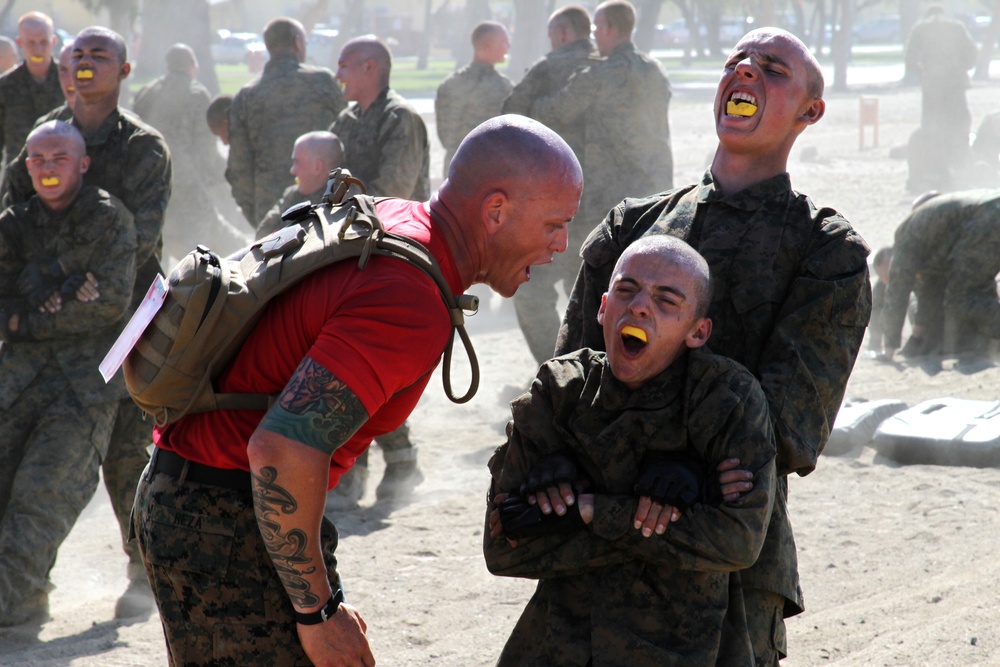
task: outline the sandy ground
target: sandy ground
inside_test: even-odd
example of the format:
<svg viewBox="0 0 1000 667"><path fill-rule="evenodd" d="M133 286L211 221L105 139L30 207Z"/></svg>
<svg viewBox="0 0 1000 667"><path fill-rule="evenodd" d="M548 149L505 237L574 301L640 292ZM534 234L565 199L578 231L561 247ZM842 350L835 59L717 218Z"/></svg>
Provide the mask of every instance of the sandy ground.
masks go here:
<svg viewBox="0 0 1000 667"><path fill-rule="evenodd" d="M898 465L883 460L867 447L854 458L823 457L815 474L791 480L790 505L808 611L788 621L789 667L816 665L1000 665L1000 598L995 587L1000 570L994 538L1000 528L1000 470ZM509 304L480 291L485 305L469 324L482 366L482 389L469 405L451 406L434 378L411 422L426 477L412 505L390 512L373 505L373 487L359 511L342 517L340 558L348 596L368 620L371 641L380 665L491 666L534 586L529 581L494 578L487 572L480 554L488 453L501 441L507 401L526 387L534 368ZM158 616L128 624L113 620L114 602L125 586L125 564L111 510L102 487L64 544L52 575L51 620L36 631L21 629L0 632L0 665L63 666L164 664L165 654ZM801 137L790 166L794 187L845 213L874 248L890 242L895 225L906 215L912 197L904 191L905 163L889 158L889 148L903 144L919 119L918 91L887 86L830 96L827 117ZM916 366L860 360L849 384L850 397L901 399L911 406L925 399L948 396L996 400L1000 368L964 375L949 367L932 376ZM680 93L670 108L679 184L700 178L714 145L710 99L703 93ZM858 93L880 97L880 145L876 148L858 149ZM970 92L975 124L994 107L1000 90L995 83L978 85ZM371 479L380 479L382 463L375 453ZM440 172L440 147L436 145L432 173ZM463 388L460 369L453 384Z"/></svg>

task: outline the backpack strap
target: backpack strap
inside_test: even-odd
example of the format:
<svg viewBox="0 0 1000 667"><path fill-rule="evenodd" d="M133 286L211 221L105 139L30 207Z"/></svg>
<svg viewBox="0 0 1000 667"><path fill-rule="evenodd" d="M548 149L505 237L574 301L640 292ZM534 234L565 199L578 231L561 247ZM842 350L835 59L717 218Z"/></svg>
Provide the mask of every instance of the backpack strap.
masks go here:
<svg viewBox="0 0 1000 667"><path fill-rule="evenodd" d="M351 212L345 220L340 232L342 238L355 223L360 223L362 227L370 230L365 249L359 257L358 269L363 269L372 254L399 258L417 266L435 281L449 314L453 329L444 351L442 377L445 393L452 402L459 404L468 402L478 390L480 375L477 356L465 327L465 309L475 313L478 309L478 297L467 295L455 296L444 277L436 258L420 243L406 237L385 231L375 210L376 199L368 195L356 195L347 201L344 205L355 205L357 213ZM463 396L455 396L451 382L451 371L453 351L456 331L462 341L470 366L471 375L469 388ZM317 206L316 215L324 216L323 208Z"/></svg>

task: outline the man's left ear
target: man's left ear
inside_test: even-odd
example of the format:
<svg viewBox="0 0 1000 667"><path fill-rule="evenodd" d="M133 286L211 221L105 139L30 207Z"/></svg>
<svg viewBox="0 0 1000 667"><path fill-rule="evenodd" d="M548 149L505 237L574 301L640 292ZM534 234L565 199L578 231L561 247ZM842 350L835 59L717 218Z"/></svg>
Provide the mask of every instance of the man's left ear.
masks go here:
<svg viewBox="0 0 1000 667"><path fill-rule="evenodd" d="M692 349L700 347L706 344L710 336L712 329L712 320L708 318L701 318L691 330L685 340L687 347Z"/></svg>
<svg viewBox="0 0 1000 667"><path fill-rule="evenodd" d="M126 61L121 65L119 79L123 80L129 76L131 69L131 64Z"/></svg>
<svg viewBox="0 0 1000 667"><path fill-rule="evenodd" d="M821 99L813 99L809 105L805 110L801 117L804 122L809 125L814 124L820 120L825 113L825 100Z"/></svg>
<svg viewBox="0 0 1000 667"><path fill-rule="evenodd" d="M80 165L80 174L85 174L88 170L91 162L89 156L86 155L81 158Z"/></svg>

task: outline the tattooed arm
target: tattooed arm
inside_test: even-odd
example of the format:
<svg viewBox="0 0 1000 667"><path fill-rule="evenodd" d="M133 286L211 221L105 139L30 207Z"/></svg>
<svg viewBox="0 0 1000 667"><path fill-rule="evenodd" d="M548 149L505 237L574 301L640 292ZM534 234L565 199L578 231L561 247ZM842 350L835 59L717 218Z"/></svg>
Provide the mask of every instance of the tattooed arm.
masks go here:
<svg viewBox="0 0 1000 667"><path fill-rule="evenodd" d="M251 438L248 448L256 516L267 549L296 612L315 612L329 600L332 590L320 545L320 526L325 504L330 461L333 451L349 439L369 418L357 396L344 384L318 363L307 357L302 362L275 405L268 412ZM366 625L354 607L343 603L326 623L296 626L305 652L316 665L375 665L365 633Z"/></svg>

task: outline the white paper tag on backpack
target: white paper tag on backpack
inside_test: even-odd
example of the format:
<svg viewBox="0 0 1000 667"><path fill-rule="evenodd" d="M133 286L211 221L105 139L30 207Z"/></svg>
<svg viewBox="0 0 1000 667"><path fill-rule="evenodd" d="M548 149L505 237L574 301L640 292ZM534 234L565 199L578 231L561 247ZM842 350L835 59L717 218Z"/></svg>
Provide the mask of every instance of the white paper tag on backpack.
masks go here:
<svg viewBox="0 0 1000 667"><path fill-rule="evenodd" d="M132 317L99 366L100 371L106 383L111 379L122 365L141 335L162 306L169 289L169 285L164 277L158 274Z"/></svg>

